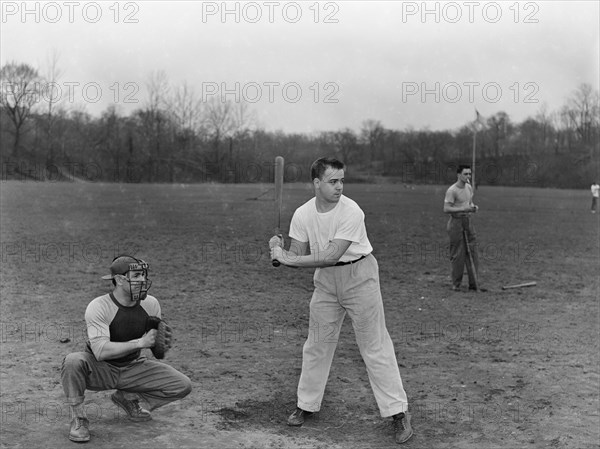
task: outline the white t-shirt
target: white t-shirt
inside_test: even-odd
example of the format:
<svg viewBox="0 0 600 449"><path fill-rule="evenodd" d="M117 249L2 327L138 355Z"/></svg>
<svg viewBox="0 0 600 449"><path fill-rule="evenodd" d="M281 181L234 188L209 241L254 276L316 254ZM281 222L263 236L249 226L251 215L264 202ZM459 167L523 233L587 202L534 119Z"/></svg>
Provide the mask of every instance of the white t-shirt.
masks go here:
<svg viewBox="0 0 600 449"><path fill-rule="evenodd" d="M600 185L596 184L592 184L591 188L591 192L593 196L597 198L599 197Z"/></svg>
<svg viewBox="0 0 600 449"><path fill-rule="evenodd" d="M347 197L342 195L334 208L326 213L318 213L316 206L316 198L312 198L296 210L291 220L289 236L300 242L308 242L312 254L325 249L332 240L341 239L353 242L338 261L345 262L354 260L371 253L373 249L368 239L364 220L365 215L356 202Z"/></svg>
<svg viewBox="0 0 600 449"><path fill-rule="evenodd" d="M445 196L445 202L450 204L452 206L458 207L462 207L470 205L473 197L473 193L472 188L470 184L465 184L463 188L459 188L458 183L456 183L451 186L448 189Z"/></svg>

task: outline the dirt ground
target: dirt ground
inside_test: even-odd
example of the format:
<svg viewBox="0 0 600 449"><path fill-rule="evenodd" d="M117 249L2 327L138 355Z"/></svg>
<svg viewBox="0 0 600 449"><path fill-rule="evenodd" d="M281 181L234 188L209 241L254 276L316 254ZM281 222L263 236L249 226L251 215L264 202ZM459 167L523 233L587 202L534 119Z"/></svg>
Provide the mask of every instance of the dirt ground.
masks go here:
<svg viewBox="0 0 600 449"><path fill-rule="evenodd" d="M266 243L272 230L272 196L269 185L165 185L5 182L0 185L1 287L1 446L8 448L60 448L77 446L68 441L69 415L60 383L60 364L65 354L82 349L85 342L84 310L91 299L109 291L109 284L100 279L116 253L129 252L151 263L152 293L161 301L164 316L174 329L176 343L165 360L191 378L194 390L187 398L154 411L152 422L129 423L108 399L111 392L88 392L85 401L93 438L88 448L395 448L390 420L380 418L348 317L342 329L321 412L300 428L289 428L285 422L294 405L308 323L308 306L312 289L312 271L271 267ZM346 185L344 192L362 206L379 265L387 322L409 400L415 434L406 448L590 448L599 446L599 220L589 212L589 192L482 186L476 194L481 280L487 293L451 292L444 216L441 210L446 186ZM284 220L287 225L295 208L313 195L306 184L285 185ZM535 287L502 291L502 285L536 281Z"/></svg>

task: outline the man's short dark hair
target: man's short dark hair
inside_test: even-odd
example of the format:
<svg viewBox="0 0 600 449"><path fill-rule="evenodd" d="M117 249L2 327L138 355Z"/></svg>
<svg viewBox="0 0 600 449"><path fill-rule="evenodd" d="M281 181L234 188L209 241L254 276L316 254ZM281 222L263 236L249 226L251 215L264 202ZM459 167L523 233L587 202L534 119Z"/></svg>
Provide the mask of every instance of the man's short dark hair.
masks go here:
<svg viewBox="0 0 600 449"><path fill-rule="evenodd" d="M311 181L315 179L315 178L322 179L322 177L328 168L330 167L337 170L341 170L345 168L344 163L334 158L330 157L324 157L316 160L311 166Z"/></svg>
<svg viewBox="0 0 600 449"><path fill-rule="evenodd" d="M464 169L471 169L471 167L470 165L462 164L463 165L459 165L457 169L457 174L461 174Z"/></svg>

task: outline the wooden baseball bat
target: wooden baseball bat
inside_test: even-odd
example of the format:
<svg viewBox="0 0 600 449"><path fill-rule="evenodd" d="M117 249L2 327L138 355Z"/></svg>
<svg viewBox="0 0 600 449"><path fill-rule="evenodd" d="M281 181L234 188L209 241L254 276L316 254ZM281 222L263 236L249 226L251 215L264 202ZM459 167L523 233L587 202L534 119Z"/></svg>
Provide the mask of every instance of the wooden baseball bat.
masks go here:
<svg viewBox="0 0 600 449"><path fill-rule="evenodd" d="M275 235L281 236L281 219L282 199L283 189L284 167L284 158L278 155L275 159L275 173L274 177L275 189L274 212L274 229ZM280 266L280 262L277 260L272 260L272 265L276 267Z"/></svg>
<svg viewBox="0 0 600 449"><path fill-rule="evenodd" d="M530 282L527 282L518 284L508 285L502 287L502 290L512 289L519 288L528 287L537 285L538 284L534 281Z"/></svg>
<svg viewBox="0 0 600 449"><path fill-rule="evenodd" d="M467 230L463 229L463 238L467 253L469 261L467 264L467 269L468 273L471 277L474 282L476 291L480 290L478 282L476 269L471 251L469 245L466 231Z"/></svg>

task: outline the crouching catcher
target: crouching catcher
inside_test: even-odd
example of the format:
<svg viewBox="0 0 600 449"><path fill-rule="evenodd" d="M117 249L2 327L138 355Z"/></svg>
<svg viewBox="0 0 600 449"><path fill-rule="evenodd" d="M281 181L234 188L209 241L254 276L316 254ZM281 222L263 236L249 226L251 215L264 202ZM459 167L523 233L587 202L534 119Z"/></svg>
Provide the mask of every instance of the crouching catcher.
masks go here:
<svg viewBox="0 0 600 449"><path fill-rule="evenodd" d="M191 390L191 382L188 377L165 363L150 359L142 354L142 349L149 348L157 359L162 359L171 345L171 329L161 318L161 309L157 299L147 294L152 282L148 278L148 263L125 254L115 258L110 267L110 274L102 277L113 282L113 291L91 301L87 307L85 317L89 339L83 352L70 353L64 358L61 371L62 383L67 402L70 406L72 419L69 440L77 442L86 442L90 440L89 423L83 405L85 390L97 391L116 390L111 396L113 403L125 412L126 416L132 421L140 422L152 419L151 411L168 403L184 398ZM145 403L145 407L140 406L140 400Z"/></svg>

